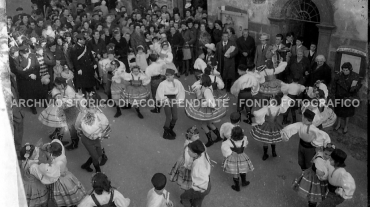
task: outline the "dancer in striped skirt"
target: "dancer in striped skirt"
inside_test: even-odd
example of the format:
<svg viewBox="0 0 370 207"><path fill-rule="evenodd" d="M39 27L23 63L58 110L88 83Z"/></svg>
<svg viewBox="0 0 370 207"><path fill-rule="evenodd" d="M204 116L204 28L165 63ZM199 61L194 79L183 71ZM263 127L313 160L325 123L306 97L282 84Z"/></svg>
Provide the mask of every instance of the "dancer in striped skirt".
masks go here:
<svg viewBox="0 0 370 207"><path fill-rule="evenodd" d="M331 154L334 150L335 146L329 143L325 148L316 148L317 153L312 160L312 167L302 172L302 175L298 178L294 180L292 187L299 195L307 200L309 204L308 207L316 207L317 203L323 201L326 197L328 193L328 183L327 185L328 171L329 159Z"/></svg>
<svg viewBox="0 0 370 207"><path fill-rule="evenodd" d="M190 189L192 185L191 172L191 168L193 163L193 159L189 156L188 151L188 144L193 142L194 141L199 139L199 132L196 126L192 126L194 127L189 128L186 133L186 139L183 152L181 156L177 161L169 174L171 175L170 180L170 181L175 182L175 180L180 187L180 188L186 190Z"/></svg>
<svg viewBox="0 0 370 207"><path fill-rule="evenodd" d="M222 165L223 167L223 171L227 173L232 174L233 176L234 185L231 186L234 191L240 191L239 175L241 176L242 186L248 186L250 182L246 180L246 173L254 170L253 164L251 162L248 156L244 152L244 150L248 144L247 138L244 134L242 129L238 125L232 129L231 135L231 139L223 142L221 148L222 153L225 158Z"/></svg>
<svg viewBox="0 0 370 207"><path fill-rule="evenodd" d="M290 98L285 95L283 103L281 96L275 96L270 99L270 106L265 106L259 110L254 112L255 120L256 122L254 127L252 128L251 133L252 137L256 140L263 143L263 149L264 153L262 159L262 160L266 160L269 156L267 153L268 149L268 144L272 145L271 146L272 152L272 156L275 157L277 156L275 149L276 143L281 142L282 138L280 131L283 128L281 124L277 122L277 118L280 113L285 113L289 107L288 102L285 100Z"/></svg>
<svg viewBox="0 0 370 207"><path fill-rule="evenodd" d="M185 109L186 115L190 118L202 122L202 129L205 131L208 141L206 144L206 147L210 147L215 142L221 141L220 133L218 129L214 124L215 122L219 122L222 117L226 115L227 110L224 106L220 100L214 99L213 95L213 91L211 87L211 78L207 75L203 74L199 82L196 82L192 87L196 93L198 102L195 101L191 104L186 104ZM217 138L214 142L212 139L211 133L210 129L216 134Z"/></svg>

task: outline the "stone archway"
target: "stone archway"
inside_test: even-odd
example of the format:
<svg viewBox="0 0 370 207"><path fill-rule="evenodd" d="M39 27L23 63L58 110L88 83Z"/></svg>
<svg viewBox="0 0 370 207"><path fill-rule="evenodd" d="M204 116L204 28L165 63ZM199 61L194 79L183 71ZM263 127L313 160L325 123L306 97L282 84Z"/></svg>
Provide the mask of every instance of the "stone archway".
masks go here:
<svg viewBox="0 0 370 207"><path fill-rule="evenodd" d="M329 0L311 0L316 6L319 12L320 18L320 23L316 25L319 30L318 45L317 50L318 54L322 54L328 59L330 44L331 36L332 32L335 28L334 21L334 13L333 6ZM272 7L269 18L271 26L271 31L270 33L271 37L275 36L276 34L286 32L287 25L286 9L291 2L297 0L277 0L275 4Z"/></svg>

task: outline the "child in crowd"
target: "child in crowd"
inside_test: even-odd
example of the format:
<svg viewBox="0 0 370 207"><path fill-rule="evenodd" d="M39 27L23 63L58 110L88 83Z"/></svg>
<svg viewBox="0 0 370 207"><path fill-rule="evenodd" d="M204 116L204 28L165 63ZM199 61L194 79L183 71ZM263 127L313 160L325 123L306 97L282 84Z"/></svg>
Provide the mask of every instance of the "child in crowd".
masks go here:
<svg viewBox="0 0 370 207"><path fill-rule="evenodd" d="M61 77L65 78L66 80L67 78L67 84L73 88L74 88L73 78L74 78L73 72L69 70L68 66L66 65L63 66L63 71L61 73Z"/></svg>
<svg viewBox="0 0 370 207"><path fill-rule="evenodd" d="M61 64L60 60L56 60L56 64L53 68L54 72L54 81L55 79L55 78L60 77L61 77L61 74L63 70L63 66Z"/></svg>
<svg viewBox="0 0 370 207"><path fill-rule="evenodd" d="M170 177L170 181L175 182L175 180L180 187L180 188L186 190L190 189L192 184L191 175L191 168L193 161L189 155L188 152L188 144L194 141L199 139L199 132L196 126L193 126L188 129L185 135L186 140L185 140L183 153L182 154L173 167L170 173L168 173L172 176Z"/></svg>
<svg viewBox="0 0 370 207"><path fill-rule="evenodd" d="M230 114L230 122L227 122L221 125L220 131L220 135L223 140L224 141L225 141L231 138L231 133L232 129L236 126L239 126L241 119L241 114L238 112L234 112Z"/></svg>
<svg viewBox="0 0 370 207"><path fill-rule="evenodd" d="M243 129L236 125L231 132L231 138L223 142L221 146L221 150L224 157L223 165L223 171L227 173L232 174L233 176L234 185L231 186L232 189L236 191L240 191L239 174L241 178L242 186L247 186L251 183L246 180L246 173L255 170L248 156L244 152L244 150L248 144L247 138L244 134Z"/></svg>
<svg viewBox="0 0 370 207"><path fill-rule="evenodd" d="M137 48L136 61L137 65L139 66L141 71L144 72L145 72L146 68L148 67L147 58L149 57L149 53L147 54L143 51L145 50L143 46L141 45L140 44Z"/></svg>
<svg viewBox="0 0 370 207"><path fill-rule="evenodd" d="M153 188L149 190L148 194L147 195L147 202L146 207L173 207L173 202L169 200L169 193L168 191L164 189L166 185L167 181L167 179L165 175L161 173L157 173L152 177L151 181L153 185Z"/></svg>
<svg viewBox="0 0 370 207"><path fill-rule="evenodd" d="M199 50L198 53L198 57L195 61L194 64L195 74L194 73L196 80L199 80L201 75L204 73L205 68L207 68L207 65L205 61L204 60L205 56L203 50Z"/></svg>

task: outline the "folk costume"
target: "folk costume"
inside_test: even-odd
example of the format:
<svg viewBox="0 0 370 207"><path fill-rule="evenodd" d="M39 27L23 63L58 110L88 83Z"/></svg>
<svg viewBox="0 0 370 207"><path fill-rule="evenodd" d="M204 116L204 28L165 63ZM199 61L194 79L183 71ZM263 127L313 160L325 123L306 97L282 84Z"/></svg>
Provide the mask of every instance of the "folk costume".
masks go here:
<svg viewBox="0 0 370 207"><path fill-rule="evenodd" d="M145 72L146 68L148 67L148 63L147 60L149 56L149 52L148 54L146 53L145 52L144 46L140 45L137 48L137 53L135 57L137 65L139 66L141 71L144 72ZM143 51L139 51L140 48Z"/></svg>
<svg viewBox="0 0 370 207"><path fill-rule="evenodd" d="M281 91L291 99L291 101L290 106L286 112L283 116L283 120L282 124L284 125L288 123L288 116L291 111L292 117L292 123L295 123L296 121L296 110L298 109L298 105L297 100L302 92L306 90L306 88L302 85L294 82L290 84L281 83Z"/></svg>
<svg viewBox="0 0 370 207"><path fill-rule="evenodd" d="M122 62L115 60L113 60L110 64L112 68L112 83L110 88L112 96L110 97L114 100L117 112L114 116L116 118L120 116L121 116L121 110L122 104L121 106L121 101L125 101L122 103L126 106L123 108L131 108L131 105L124 98L123 92L125 91L128 84L124 79L127 75L125 68L122 67L123 64L121 64Z"/></svg>
<svg viewBox="0 0 370 207"><path fill-rule="evenodd" d="M241 116L239 112L234 112L230 114L230 122L226 122L221 125L220 130L220 135L224 142L225 141L231 138L231 133L233 128L237 126L239 126L240 120L240 116Z"/></svg>
<svg viewBox="0 0 370 207"><path fill-rule="evenodd" d="M191 174L191 168L193 163L193 159L189 156L188 151L188 144L192 143L194 140L195 142L194 138L197 134L198 135L196 140L199 139L199 132L196 126L193 126L187 130L185 137L186 137L186 140L184 144L184 149L182 154L175 164L171 170L170 175L171 175L170 180L170 181L175 182L179 185L181 189L185 190L189 190L190 189L192 185Z"/></svg>
<svg viewBox="0 0 370 207"><path fill-rule="evenodd" d="M60 140L55 139L50 144L56 143L60 144L62 148L61 155L57 156L52 156L52 163L60 168L60 176L54 184L54 196L57 206L68 206L75 205L79 204L81 200L85 197L86 193L85 189L79 180L68 170L67 165L67 159L65 155L65 150L63 145Z"/></svg>
<svg viewBox="0 0 370 207"><path fill-rule="evenodd" d="M196 80L199 80L201 75L203 74L205 69L207 68L207 64L206 63L202 58L198 57L195 61L193 66L195 71L193 72L195 72L195 76Z"/></svg>
<svg viewBox="0 0 370 207"><path fill-rule="evenodd" d="M139 71L138 75L135 75L133 71L129 74L126 73L124 77L123 76L124 81L128 82L129 83L126 87L126 88L122 93L125 101L136 107L135 108L136 110L139 118L143 118L142 114L140 112L139 108L142 103L149 99L150 95L150 92L147 86L150 82L150 78L140 71L140 68L137 66L135 66L131 68L131 72L135 69L139 70Z"/></svg>
<svg viewBox="0 0 370 207"><path fill-rule="evenodd" d="M303 171L311 167L312 165L311 161L315 154L315 147L326 146L326 144L331 142L329 135L325 132L318 129L312 123L305 119L304 122L298 122L287 126L283 128L281 132L283 137L283 141L288 141L290 137L297 133L299 134L300 140L298 150L298 163ZM313 112L309 110L306 110L303 117L313 120L314 116L315 116Z"/></svg>
<svg viewBox="0 0 370 207"><path fill-rule="evenodd" d="M156 60L156 61L151 63L147 68L145 71L146 76L150 78L152 99L153 98L155 102L155 108L151 110L151 112L156 113L160 113L160 107L158 107L158 103L156 101L156 92L159 85L164 79L165 81L165 75L164 77L165 72L164 68L165 64L163 62Z"/></svg>
<svg viewBox="0 0 370 207"><path fill-rule="evenodd" d="M278 79L276 79L276 75L283 72L287 66L287 62L280 62L278 66L279 67L274 68L271 60L267 60L266 67L263 71L258 73L266 80L261 84L260 83L260 88L259 93L264 96L270 97L278 94L281 93L281 85L282 81Z"/></svg>
<svg viewBox="0 0 370 207"><path fill-rule="evenodd" d="M146 207L162 207L173 206L173 204L171 200L169 200L169 193L165 188L167 181L167 179L165 175L161 173L157 173L152 177L151 181L153 185L153 188L149 190L148 194L147 195L147 200Z"/></svg>
<svg viewBox="0 0 370 207"><path fill-rule="evenodd" d="M276 143L282 142L282 136L280 132L283 127L278 121L277 123L277 118L281 113L285 113L290 106L286 103L289 99L287 96L283 97L280 105L273 105L265 106L259 110L253 112L255 119L257 125L253 126L251 133L252 136L255 140L263 143L263 148L264 154L262 159L265 160L268 158L267 150L268 152L268 144L272 145L271 146L272 152L272 156L275 157L277 156L275 149L276 149Z"/></svg>
<svg viewBox="0 0 370 207"><path fill-rule="evenodd" d="M214 124L215 122L219 122L221 118L225 116L227 111L226 107L223 106L223 101L219 99L215 99L213 95L213 88L201 85L198 80L192 87L196 94L197 102L193 102L193 104L187 104L185 107L185 112L188 117L195 120L202 122L202 127L206 134L208 141L206 144L206 147L210 147L215 142L221 141L220 133L218 129ZM213 142L211 133L211 129L217 137Z"/></svg>
<svg viewBox="0 0 370 207"><path fill-rule="evenodd" d="M223 171L229 174L236 175L237 177L236 179L234 175L233 181L235 185L232 186L233 190L240 191L239 175L240 175L242 182L242 186L246 186L249 185L249 181L246 181L246 173L254 170L253 165L248 156L244 153L244 149L247 147L248 143L247 137L245 135L242 140L234 141L232 137L222 143L221 148L222 153L224 158L222 165Z"/></svg>
<svg viewBox="0 0 370 207"><path fill-rule="evenodd" d="M318 205L320 207L334 207L342 203L346 200L352 198L355 190L356 186L355 182L351 174L346 171L344 162L347 156L346 153L339 149L335 149L331 154L331 158L336 162L340 163L340 166L335 167L331 165L328 166L329 170L328 175L328 186L329 192L326 198L323 202Z"/></svg>
<svg viewBox="0 0 370 207"><path fill-rule="evenodd" d="M176 67L173 62L173 55L170 49L169 43L166 41L165 41L161 43L161 49L159 53L159 59L158 61L163 63L166 65L164 66L167 70L169 68L174 70L176 75L178 72L178 71ZM165 51L163 48L164 46L168 46L168 47Z"/></svg>
<svg viewBox="0 0 370 207"><path fill-rule="evenodd" d="M95 108L93 112L86 109L82 110L79 115L76 122L76 128L83 144L89 153L90 157L80 168L87 170L88 172L92 172L92 169L90 167L93 163L96 172L101 172L100 166L105 164L107 158L101 146L102 139L109 139L111 130L110 126L109 121L102 111L98 108Z"/></svg>
<svg viewBox="0 0 370 207"><path fill-rule="evenodd" d="M171 80L173 81L166 80L161 82L158 87L156 93L156 100L160 101L164 108L166 116L166 120L164 126L164 131L163 138L168 139L175 139L176 133L172 130L175 126L178 117L177 112L178 108L177 103L185 101L185 90L181 82L176 79ZM166 75L174 75L175 71L171 69L166 69Z"/></svg>
<svg viewBox="0 0 370 207"><path fill-rule="evenodd" d="M124 207L129 207L129 205L131 201L129 198L125 198L119 191L112 188L110 192L103 191L101 195L99 195L94 191L92 192L90 196L86 196L81 202L78 206L79 207L85 207L100 206L97 204L103 205L103 206L108 204L113 203L117 206Z"/></svg>
<svg viewBox="0 0 370 207"><path fill-rule="evenodd" d="M246 71L246 72L235 81L231 88L231 94L232 94L237 97L237 111L240 112L246 107L247 117L246 123L250 124L252 123L252 119L251 115L252 107L247 107L247 103L249 100L254 101L255 101L260 90L260 81L257 77L257 75L253 73L255 72L247 71L247 68L248 67L241 66L237 69L243 71ZM248 103L249 106L252 103Z"/></svg>
<svg viewBox="0 0 370 207"><path fill-rule="evenodd" d="M204 199L206 195L208 195L211 189L210 177L211 167L210 163L210 159L208 155L205 150L206 150L204 144L200 140L196 140L188 145L189 149L198 156L194 160L191 168L191 172L192 186L189 190L187 190L180 196L182 204L186 207L196 206L201 207Z"/></svg>
<svg viewBox="0 0 370 207"><path fill-rule="evenodd" d="M328 177L328 160L324 160L323 152L319 151L312 159L312 167L307 169L303 171L301 176L294 180L292 187L298 194L300 196L305 199L309 202L309 206L316 206L316 203L321 202L325 199L328 193L328 185L327 181ZM319 173L325 173L322 175Z"/></svg>
<svg viewBox="0 0 370 207"><path fill-rule="evenodd" d="M20 170L23 182L26 197L27 201L27 206L31 207L46 206L48 198L48 191L46 186L38 179L37 174L38 166L39 148L32 145L26 144L26 152L24 155L21 151L21 157L23 154ZM28 156L26 154L28 150ZM35 159L31 159L32 156ZM34 152L36 154L33 156Z"/></svg>

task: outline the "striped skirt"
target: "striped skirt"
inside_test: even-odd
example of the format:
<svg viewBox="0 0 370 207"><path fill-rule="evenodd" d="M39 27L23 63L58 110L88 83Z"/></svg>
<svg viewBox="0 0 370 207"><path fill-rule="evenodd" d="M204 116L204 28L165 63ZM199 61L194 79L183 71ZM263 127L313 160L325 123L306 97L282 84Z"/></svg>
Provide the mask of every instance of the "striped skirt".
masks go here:
<svg viewBox="0 0 370 207"><path fill-rule="evenodd" d="M172 182L177 182L181 189L185 190L189 190L190 189L192 185L191 170L184 167L185 159L183 155L182 155L175 164L172 168L170 173L168 174L172 176L168 179Z"/></svg>
<svg viewBox="0 0 370 207"><path fill-rule="evenodd" d="M116 102L117 105L119 101L119 100L123 98L123 95L122 94L126 87L126 84L125 86L124 81L121 81L121 83L117 83L114 81L112 81L111 88L112 99Z"/></svg>
<svg viewBox="0 0 370 207"><path fill-rule="evenodd" d="M61 176L54 184L54 197L58 206L65 206L78 205L81 201L86 195L86 191L82 184L81 183L71 172L67 171L64 176Z"/></svg>
<svg viewBox="0 0 370 207"><path fill-rule="evenodd" d="M65 127L67 126L65 113L64 112L61 108L54 105L49 105L48 107L41 112L38 118L41 123L47 126L57 128Z"/></svg>
<svg viewBox="0 0 370 207"><path fill-rule="evenodd" d="M310 202L320 202L324 200L328 194L328 186L327 181L320 181L317 176L315 172L314 172L311 167L303 172L301 176L293 181L292 188L302 197L306 199Z"/></svg>
<svg viewBox="0 0 370 207"><path fill-rule="evenodd" d="M149 99L150 95L150 91L149 90L146 86L136 86L128 85L124 91L122 93L123 99L128 101L131 104L135 103L138 104Z"/></svg>
<svg viewBox="0 0 370 207"><path fill-rule="evenodd" d="M267 81L264 83L260 84L260 88L259 93L262 95L267 96L278 95L276 94L281 93L281 82L283 81L276 79L268 81Z"/></svg>
<svg viewBox="0 0 370 207"><path fill-rule="evenodd" d="M227 92L223 90L217 89L213 91L213 94L215 99L224 100L228 100L230 99Z"/></svg>
<svg viewBox="0 0 370 207"><path fill-rule="evenodd" d="M213 108L201 106L201 104L196 104L198 103L192 104L190 103L185 105L185 112L188 117L195 120L199 121L203 121L207 122L211 121L216 122L218 121L225 116L227 111L226 107L224 107L221 100L215 100L220 102L216 104L219 105L215 108Z"/></svg>
<svg viewBox="0 0 370 207"><path fill-rule="evenodd" d="M251 133L252 137L256 140L264 143L271 144L277 143L282 141L282 136L280 132L283 127L282 127L280 123L276 122L266 122L261 125L257 125L252 128Z"/></svg>
<svg viewBox="0 0 370 207"><path fill-rule="evenodd" d="M48 198L48 191L45 185L43 184L37 179L31 175L34 178L28 179L23 179L23 183L26 197L27 201L28 207L35 207L46 206L46 205Z"/></svg>
<svg viewBox="0 0 370 207"><path fill-rule="evenodd" d="M235 175L235 174L246 173L250 171L253 171L254 169L253 165L248 156L244 153L238 154L234 152L229 156L230 157L225 158L222 165L223 167L223 171L227 173Z"/></svg>

